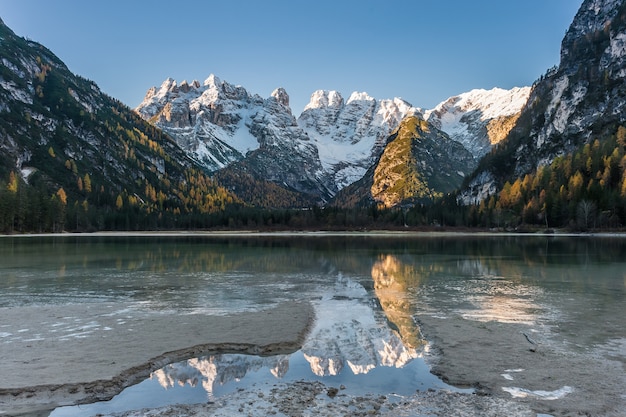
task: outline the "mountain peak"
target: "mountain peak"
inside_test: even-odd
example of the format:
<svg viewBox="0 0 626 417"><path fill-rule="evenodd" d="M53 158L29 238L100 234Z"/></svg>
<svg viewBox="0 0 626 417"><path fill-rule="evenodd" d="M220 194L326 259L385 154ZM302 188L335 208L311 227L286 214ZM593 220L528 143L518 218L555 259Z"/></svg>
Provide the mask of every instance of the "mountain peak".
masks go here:
<svg viewBox="0 0 626 417"><path fill-rule="evenodd" d="M348 104L352 102L359 101L376 101L373 97L369 96L366 92L358 92L354 91L351 95L347 102Z"/></svg>
<svg viewBox="0 0 626 417"><path fill-rule="evenodd" d="M177 85L176 81L173 78L169 77L161 84L160 90L163 91L174 91Z"/></svg>
<svg viewBox="0 0 626 417"><path fill-rule="evenodd" d="M208 78L204 81L203 85L209 87L215 87L217 88L221 83L222 85L222 80L218 77L213 74L210 74Z"/></svg>
<svg viewBox="0 0 626 417"><path fill-rule="evenodd" d="M185 80L181 82L179 86L179 90L185 93L189 93L192 89L196 89L197 90L200 86L199 82L197 80L193 80L191 84Z"/></svg>
<svg viewBox="0 0 626 417"><path fill-rule="evenodd" d="M439 104L433 109L425 111L425 118L436 127L448 133L451 138L461 143L478 158L488 153L492 146L502 140L514 125L531 92L531 87L516 87L510 90L495 88L490 90L476 89L451 97Z"/></svg>
<svg viewBox="0 0 626 417"><path fill-rule="evenodd" d="M328 107L335 108L339 108L343 106L344 100L340 93L336 91L332 90L317 90L311 95L310 102L306 105L304 109L305 111L311 109Z"/></svg>
<svg viewBox="0 0 626 417"><path fill-rule="evenodd" d="M289 107L289 96L285 89L281 87L279 87L272 92L271 95L273 97L281 104L286 107Z"/></svg>
<svg viewBox="0 0 626 417"><path fill-rule="evenodd" d="M569 63L571 57L572 63L577 60L577 56L570 56L573 50L570 47L575 41L582 38L587 35L602 32L613 20L618 13L622 0L585 0L578 11L563 40L561 47L561 64Z"/></svg>

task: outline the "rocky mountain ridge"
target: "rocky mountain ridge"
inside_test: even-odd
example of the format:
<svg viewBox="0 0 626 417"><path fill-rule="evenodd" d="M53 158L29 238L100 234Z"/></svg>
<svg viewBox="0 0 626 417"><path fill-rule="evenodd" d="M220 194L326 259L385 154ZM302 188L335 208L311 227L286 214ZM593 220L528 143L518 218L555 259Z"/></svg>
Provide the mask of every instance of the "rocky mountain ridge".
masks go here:
<svg viewBox="0 0 626 417"><path fill-rule="evenodd" d="M531 91L530 87L516 87L510 90L495 88L491 90L477 89L450 98L438 105L434 109L423 112L425 119L439 129L447 133L452 139L461 143L470 151L475 158L479 159L491 150L493 146L503 140L515 124L522 108L527 101Z"/></svg>
<svg viewBox="0 0 626 417"><path fill-rule="evenodd" d="M419 115L406 117L391 135L381 155L361 179L346 187L337 194L333 204L342 207L366 206L374 203L383 207L408 206L418 203L427 203L457 189L466 177L475 168L476 162L470 152L460 143L451 139L448 135L430 124Z"/></svg>
<svg viewBox="0 0 626 417"><path fill-rule="evenodd" d="M322 165L326 171L332 173L337 189L341 189L362 177L382 151L389 135L405 117L419 114L420 110L400 98L377 100L362 92L353 92L346 102L338 91L318 90L311 95L311 99L298 119L298 124L314 142L317 147Z"/></svg>
<svg viewBox="0 0 626 417"><path fill-rule="evenodd" d="M219 177L230 189L249 194L248 188L268 190L268 186L259 186L258 181L266 181L292 192L303 193L314 203L323 204L331 200L338 191L362 178L382 154L391 134L405 118L415 116L422 117L422 110L399 98L378 100L362 92L353 92L346 101L338 91L318 90L311 95L311 99L297 120L290 111L288 93L280 87L267 100L249 93L245 88L227 83L212 75L204 83L167 80L158 88L152 87L136 110L141 116L174 137L181 147L210 171L217 172ZM499 89L474 91L448 100L426 113L436 128L447 129L455 134L453 138L473 150L476 157L483 156L511 127L530 89L522 88L509 91Z"/></svg>
<svg viewBox="0 0 626 417"><path fill-rule="evenodd" d="M184 81L179 85L172 79L166 80L159 89L152 87L136 110L143 118L153 123L175 138L181 147L211 172L235 165L234 169L305 194L313 194L323 201L331 197L336 190L321 165L317 149L306 134L299 126L289 107L289 97L283 88L276 89L268 99L247 92L244 88L227 83L212 75L202 84L195 81L190 84Z"/></svg>

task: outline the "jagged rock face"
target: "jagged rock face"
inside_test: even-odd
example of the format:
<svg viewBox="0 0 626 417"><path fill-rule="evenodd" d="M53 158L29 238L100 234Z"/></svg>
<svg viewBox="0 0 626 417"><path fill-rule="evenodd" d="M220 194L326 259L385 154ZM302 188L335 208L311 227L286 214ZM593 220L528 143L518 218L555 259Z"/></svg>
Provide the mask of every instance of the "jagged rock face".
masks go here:
<svg viewBox="0 0 626 417"><path fill-rule="evenodd" d="M572 47L576 44L581 42L585 43L592 39L582 40L587 36L600 33L608 29L607 24L609 24L615 19L623 5L623 0L585 0L574 19L567 32L562 42L561 57L561 66L572 68L576 66L580 58L587 60L590 56L586 54L581 55L580 52L584 52L584 47L582 50L578 47ZM618 58L624 56L623 52L616 51L610 50L595 51L598 52L607 53ZM611 41L611 46L616 45L612 42L624 37L618 33L615 33Z"/></svg>
<svg viewBox="0 0 626 417"><path fill-rule="evenodd" d="M337 91L318 90L312 94L311 99L298 119L299 126L304 130L317 146L323 168L333 176L336 187L340 189L360 179L381 153L389 134L400 124L401 120L410 115L419 114L419 110L404 100L397 98L389 100L377 100L364 93L354 92L346 102Z"/></svg>
<svg viewBox="0 0 626 417"><path fill-rule="evenodd" d="M562 43L561 54L561 62L559 68L548 73L544 79L539 82L530 102L536 110L531 107L532 121L531 142L520 147L519 152L528 150L537 155L539 164L549 163L556 155L570 151L577 146L591 140L592 131L596 128L616 122L621 123L626 119L626 91L624 87L626 72L626 5L623 1L611 0L586 0L579 10ZM527 161L518 171L525 171L534 161ZM537 110L545 110L540 115Z"/></svg>
<svg viewBox="0 0 626 417"><path fill-rule="evenodd" d="M283 185L292 190L315 196L321 203L334 194L337 190L322 169L316 147L298 125L289 107L289 96L283 88L277 88L267 100L250 94L242 87L234 86L212 75L201 85L195 80L191 85L184 82L179 86L173 79L166 80L159 89L152 87L136 110L143 118L156 124L176 139L178 143L209 170L214 171L228 167Z"/></svg>
<svg viewBox="0 0 626 417"><path fill-rule="evenodd" d="M376 202L386 207L391 207L430 201L434 198L456 189L475 166L475 161L472 155L458 142L451 140L449 136L418 116L412 116L406 118L389 138L386 146L378 161L371 167L362 179L340 191L333 202L336 206L349 207L369 204Z"/></svg>
<svg viewBox="0 0 626 417"><path fill-rule="evenodd" d="M223 167L234 161L243 159L245 153L259 147L258 141L242 125L250 120L241 120L247 114L263 108L263 99L257 96L252 96L243 88L226 83L211 74L202 85L195 80L189 85L185 80L179 85L171 78L166 79L159 88L153 87L149 89L143 101L136 110L143 118L153 123L168 133L191 155L212 171Z"/></svg>
<svg viewBox="0 0 626 417"><path fill-rule="evenodd" d="M408 103L400 99L378 101L364 93L353 93L346 103L338 92L321 90L313 93L311 100L298 120L294 118L289 107L289 96L283 88L276 89L268 99L264 100L257 95L251 95L244 88L232 86L212 75L201 86L198 82L178 84L169 78L159 88L153 87L148 91L144 100L136 110L143 118L155 124L174 137L181 146L211 171L226 170L255 175L259 178L317 198L322 203L329 200L340 189L360 178L382 152L387 137L403 118L420 112Z"/></svg>
<svg viewBox="0 0 626 417"><path fill-rule="evenodd" d="M622 0L585 0L563 40L561 50L561 61L558 67L550 70L536 82L517 124L501 147L474 175L469 186L462 191L460 200L465 203L477 202L487 197L484 190L495 191L507 180L512 180L534 170L537 166L550 164L557 156L569 153L619 124L626 122L626 90L624 86L626 74L626 3Z"/></svg>
<svg viewBox="0 0 626 417"><path fill-rule="evenodd" d="M526 103L531 90L530 86L508 90L497 88L490 90L475 90L452 97L441 103L433 109L425 112L425 117L432 125L445 132L453 139L461 143L478 159L490 151L492 147L506 137L515 124L523 107Z"/></svg>
<svg viewBox="0 0 626 417"><path fill-rule="evenodd" d="M275 98L281 105L287 108L289 108L289 97L285 89L283 88L277 88L272 92L271 96Z"/></svg>

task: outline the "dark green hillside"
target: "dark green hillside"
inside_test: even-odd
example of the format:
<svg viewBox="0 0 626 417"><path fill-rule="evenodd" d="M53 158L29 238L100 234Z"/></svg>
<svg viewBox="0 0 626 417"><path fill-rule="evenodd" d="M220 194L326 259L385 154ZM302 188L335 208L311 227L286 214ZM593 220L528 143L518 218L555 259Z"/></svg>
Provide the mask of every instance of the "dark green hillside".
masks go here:
<svg viewBox="0 0 626 417"><path fill-rule="evenodd" d="M511 182L506 181L500 192L478 206L472 208L473 221L484 225L507 226L516 226L521 224L536 225L546 227L568 227L581 230L604 228L616 228L626 224L626 127L618 126L614 133L597 139L580 147L573 153L555 158L553 162Z"/></svg>
<svg viewBox="0 0 626 417"><path fill-rule="evenodd" d="M375 203L387 208L416 203L429 203L449 192L454 191L462 182L465 174L470 172L474 165L474 160L470 153L459 143L451 140L448 136L419 117L411 116L402 121L399 127L392 133L382 154L378 161L366 174L362 179L340 191L332 203L340 207L366 206Z"/></svg>
<svg viewBox="0 0 626 417"><path fill-rule="evenodd" d="M250 174L246 162L241 162L233 164L219 171L214 174L214 178L220 183L227 187L229 191L250 206L261 209L262 208L269 210L276 209L287 209L297 207L303 208L316 206L319 199L314 196L293 190Z"/></svg>
<svg viewBox="0 0 626 417"><path fill-rule="evenodd" d="M0 232L31 232L68 230L133 229L172 227L187 217L221 212L236 199L206 176L173 141L158 129L145 122L126 106L102 93L94 83L71 73L61 61L42 45L18 37L5 25L0 22Z"/></svg>

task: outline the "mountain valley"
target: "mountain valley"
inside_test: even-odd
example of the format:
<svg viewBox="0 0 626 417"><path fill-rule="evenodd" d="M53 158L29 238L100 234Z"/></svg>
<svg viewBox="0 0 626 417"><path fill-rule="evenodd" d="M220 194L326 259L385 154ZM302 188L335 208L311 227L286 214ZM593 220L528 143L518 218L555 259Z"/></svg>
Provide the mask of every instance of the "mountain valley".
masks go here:
<svg viewBox="0 0 626 417"><path fill-rule="evenodd" d="M626 223L626 127L626 85L626 4L619 0L585 0L561 43L561 62L529 87L469 91L449 98L431 109L420 109L400 98L377 99L356 90L346 99L336 90L316 90L300 115L293 115L287 90L278 87L267 99L211 75L203 82L166 79L159 87L149 88L142 103L134 111L100 91L97 84L71 73L55 55L40 44L21 38L0 21L0 150L0 230L6 232L76 230L176 228L247 226L249 210L304 210L298 214L263 215L251 225L280 223L286 226L324 224L323 212L306 212L312 209L373 210L362 223L381 217L374 210L390 210L386 221L398 225L432 225L433 217L422 212L427 205L438 212L438 224L491 227L530 225L562 227L618 227ZM314 213L315 220L289 219ZM392 210L400 208L404 214L398 217Z"/></svg>

